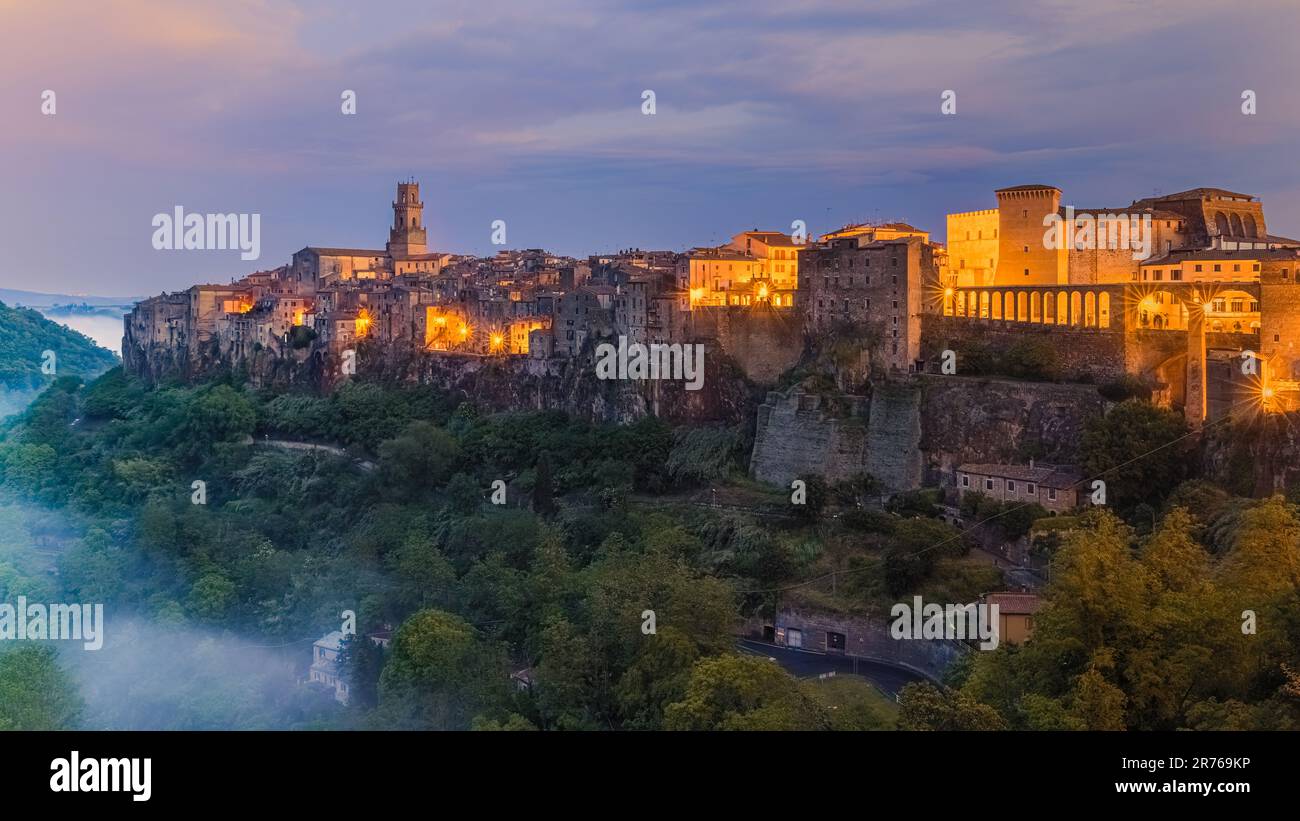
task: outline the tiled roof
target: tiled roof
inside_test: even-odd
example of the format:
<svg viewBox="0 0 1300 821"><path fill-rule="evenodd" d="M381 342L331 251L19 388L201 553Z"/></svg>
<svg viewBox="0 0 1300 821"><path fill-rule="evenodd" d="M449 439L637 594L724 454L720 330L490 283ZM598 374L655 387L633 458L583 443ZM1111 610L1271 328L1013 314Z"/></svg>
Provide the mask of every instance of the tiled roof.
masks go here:
<svg viewBox="0 0 1300 821"><path fill-rule="evenodd" d="M1180 251L1175 250L1163 256L1143 261L1141 265L1145 267L1157 265L1173 265L1185 260L1229 260L1236 259L1247 260L1260 259L1264 260L1279 259L1283 260L1300 258L1300 248L1278 248L1276 249L1243 249L1235 250L1213 249L1204 249Z"/></svg>
<svg viewBox="0 0 1300 821"><path fill-rule="evenodd" d="M1124 207L1092 208L1073 207L1075 216L1084 215L1104 215L1109 214L1144 215L1149 214L1153 219L1164 220L1185 220L1186 216L1176 212L1142 206L1132 205ZM1058 209L1058 213L1063 219L1066 215L1065 207Z"/></svg>
<svg viewBox="0 0 1300 821"><path fill-rule="evenodd" d="M1184 191L1148 198L1155 201L1166 200L1176 200L1199 199L1209 196L1223 196L1237 198L1254 199L1253 195L1229 191L1225 189L1209 187L1200 187Z"/></svg>
<svg viewBox="0 0 1300 821"><path fill-rule="evenodd" d="M385 250L345 248L332 248L326 247L308 246L302 250L309 250L323 256L353 256L384 257L387 253Z"/></svg>
<svg viewBox="0 0 1300 821"><path fill-rule="evenodd" d="M1031 593L1008 592L986 593L985 603L990 605L998 604L1000 614L1017 615L1033 615L1040 611L1045 603L1037 594Z"/></svg>
<svg viewBox="0 0 1300 821"><path fill-rule="evenodd" d="M329 633L314 643L314 646L336 651L341 649L341 646L344 636L342 632L337 630Z"/></svg>
<svg viewBox="0 0 1300 821"><path fill-rule="evenodd" d="M764 243L770 245L784 247L789 247L797 245L791 236L780 232L752 231L742 233L745 236L754 238Z"/></svg>
<svg viewBox="0 0 1300 821"><path fill-rule="evenodd" d="M1051 488L1066 489L1078 484L1083 478L1082 472L1075 466L1049 465L1013 465L980 463L958 465L957 472L1030 482Z"/></svg>

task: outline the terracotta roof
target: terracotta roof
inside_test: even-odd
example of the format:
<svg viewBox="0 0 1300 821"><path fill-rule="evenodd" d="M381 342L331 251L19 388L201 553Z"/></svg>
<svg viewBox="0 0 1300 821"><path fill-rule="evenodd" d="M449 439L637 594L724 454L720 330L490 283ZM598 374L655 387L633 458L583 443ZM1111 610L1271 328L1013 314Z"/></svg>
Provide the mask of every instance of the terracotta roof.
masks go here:
<svg viewBox="0 0 1300 821"><path fill-rule="evenodd" d="M1033 615L1040 611L1045 603L1037 594L1031 593L1007 592L998 592L985 594L985 603L990 605L998 604L1000 614L1015 615Z"/></svg>
<svg viewBox="0 0 1300 821"><path fill-rule="evenodd" d="M1185 220L1186 216L1176 212L1143 206L1132 205L1123 207L1097 208L1088 208L1074 207L1075 215L1137 214L1141 215L1150 214L1152 219L1175 220ZM1058 209L1058 213L1063 219L1066 215L1065 207Z"/></svg>
<svg viewBox="0 0 1300 821"><path fill-rule="evenodd" d="M1275 249L1247 249L1231 250L1217 249L1175 250L1163 256L1143 261L1140 266L1145 267L1176 264L1186 260L1248 260L1295 259L1300 258L1300 248L1277 248Z"/></svg>
<svg viewBox="0 0 1300 821"><path fill-rule="evenodd" d="M1078 484L1083 478L1082 472L1075 466L1041 464L1033 466L1025 465L1011 465L983 463L959 464L956 472L1030 482L1051 488L1066 489Z"/></svg>
<svg viewBox="0 0 1300 821"><path fill-rule="evenodd" d="M1255 199L1254 195L1234 192L1225 189L1209 187L1200 187L1183 191L1144 199L1156 201L1165 200L1177 200L1200 199L1217 196L1240 198L1251 200Z"/></svg>
<svg viewBox="0 0 1300 821"><path fill-rule="evenodd" d="M995 190L995 194L1005 192L1037 190L1061 190L1054 186L1039 184L1028 184L1002 188Z"/></svg>
<svg viewBox="0 0 1300 821"><path fill-rule="evenodd" d="M753 231L743 232L743 236L755 238L766 244L776 246L787 247L796 245L791 236L780 232L776 232L758 231Z"/></svg>
<svg viewBox="0 0 1300 821"><path fill-rule="evenodd" d="M388 253L384 250L366 249L332 248L326 247L308 246L302 250L307 250L315 252L319 255L330 256L355 256L384 257Z"/></svg>

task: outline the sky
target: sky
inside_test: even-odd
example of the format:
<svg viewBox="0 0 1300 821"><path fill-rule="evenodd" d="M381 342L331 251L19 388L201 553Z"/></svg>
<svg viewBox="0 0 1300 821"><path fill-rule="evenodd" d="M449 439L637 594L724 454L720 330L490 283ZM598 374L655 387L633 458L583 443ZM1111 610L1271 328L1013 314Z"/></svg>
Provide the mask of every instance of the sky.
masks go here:
<svg viewBox="0 0 1300 821"><path fill-rule="evenodd" d="M907 220L943 238L945 213L995 207L995 188L1039 182L1061 187L1064 203L1097 208L1202 185L1260 195L1271 233L1300 237L1300 50L1294 47L1300 3L1145 0L931 2L927 0L660 0L395 1L159 0L0 0L0 123L0 288L138 297L276 267L305 245L382 248L398 179L420 180L431 250L491 255L491 222L505 219L508 246L582 256L630 247L683 250L754 228L786 231L799 218L813 235L852 221ZM260 214L261 257L245 262L237 251L155 251L152 218L178 206L187 212ZM343 91L356 92L356 115L342 114ZM1256 114L1241 113L1244 90L1255 91ZM941 94L955 91L956 113L941 113ZM55 114L41 112L46 90L55 91ZM655 114L642 113L645 90L655 93Z"/></svg>

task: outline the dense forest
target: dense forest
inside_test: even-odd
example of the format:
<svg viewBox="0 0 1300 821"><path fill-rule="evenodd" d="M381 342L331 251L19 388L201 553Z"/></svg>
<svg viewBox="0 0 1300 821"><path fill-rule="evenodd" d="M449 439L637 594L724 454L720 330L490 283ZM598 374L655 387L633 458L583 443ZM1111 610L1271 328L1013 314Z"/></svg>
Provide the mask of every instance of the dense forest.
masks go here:
<svg viewBox="0 0 1300 821"><path fill-rule="evenodd" d="M179 668L204 676L194 659L222 637L238 637L241 659L282 647L307 662L311 640L338 628L343 610L355 611L359 636L387 626L395 631L387 651L354 636L343 652L354 698L346 709L296 684L266 707L239 700L251 690L270 687L269 668L231 674L225 701L180 680L164 727L259 726L436 729L648 729L1131 728L1297 726L1300 664L1300 515L1288 499L1247 500L1185 475L1187 454L1173 447L1133 465L1131 456L1185 435L1177 416L1136 400L1125 401L1090 427L1084 445L1090 469L1106 471L1121 505L1080 516L1051 546L1052 578L1032 642L980 654L953 670L948 686L910 685L897 705L860 679L799 681L765 658L736 652L735 637L750 618L769 617L777 596L843 612L884 613L891 602L918 592L945 601L967 601L1002 585L1000 570L971 556L969 540L937 517L932 492L903 493L881 508L870 476L829 485L809 476L806 505L744 477L751 434L737 428L672 428L652 417L624 427L593 425L550 412L490 414L429 388L348 382L330 395L262 393L227 377L197 386L146 386L116 368L93 382L62 376L7 427L0 442L1 514L28 535L0 541L0 598L106 602L110 626L146 624ZM41 646L0 654L0 727L110 726L123 715L88 711L71 670L77 663ZM977 503L980 514L1016 538L1040 514ZM44 568L22 546L34 538L51 543ZM837 572L834 589L804 583ZM527 669L531 687L519 687L510 675ZM1257 630L1242 632L1247 609Z"/></svg>
<svg viewBox="0 0 1300 821"><path fill-rule="evenodd" d="M33 396L60 374L94 377L113 367L118 362L115 355L97 345L84 335L49 320L31 308L13 308L0 301L0 417L22 409ZM52 359L46 352L53 352Z"/></svg>

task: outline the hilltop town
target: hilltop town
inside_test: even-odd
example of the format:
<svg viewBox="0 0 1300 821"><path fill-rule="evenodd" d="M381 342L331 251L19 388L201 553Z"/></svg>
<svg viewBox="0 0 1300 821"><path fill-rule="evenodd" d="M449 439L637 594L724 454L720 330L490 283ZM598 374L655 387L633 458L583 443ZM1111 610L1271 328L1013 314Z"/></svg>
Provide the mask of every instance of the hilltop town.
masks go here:
<svg viewBox="0 0 1300 821"><path fill-rule="evenodd" d="M906 222L850 225L816 238L768 230L740 231L725 245L678 252L632 249L575 260L532 248L476 257L429 250L418 182L398 183L388 241L382 249L305 246L288 264L222 285L206 284L144 300L126 317L122 356L128 370L147 378L196 378L217 368L240 369L256 384L299 381L325 388L365 370L463 388L467 374L483 375L485 364L500 363L514 388L496 394L499 406L564 407L592 373L591 348L602 340L665 345L701 343L713 350L703 400L691 406L669 398L657 383L628 386L646 400L612 414L616 421L658 411L733 422L754 412L741 401L718 402L738 373L751 389L781 388L761 398L751 471L756 478L785 483L806 469L838 478L866 470L896 490L955 480L960 462L1019 463L1026 448L976 442L991 431L972 424L963 441L945 448L933 420L945 416L936 377L1019 377L1010 430L1012 445L1035 420L1073 406L1075 417L1031 435L1040 454L1069 461L1069 442L1104 386L1122 385L1183 414L1193 429L1244 406L1260 412L1294 411L1300 392L1300 361L1294 345L1300 321L1300 242L1270 233L1259 198L1218 188L1199 188L1107 208L1062 206L1062 191L1049 185L1022 185L996 190L996 208L948 215L945 244ZM857 436L824 394L797 382L818 370L833 379L867 433ZM816 351L845 338L851 355L830 365ZM526 395L517 383L531 378L551 386ZM723 373L718 358L737 366Z"/></svg>

